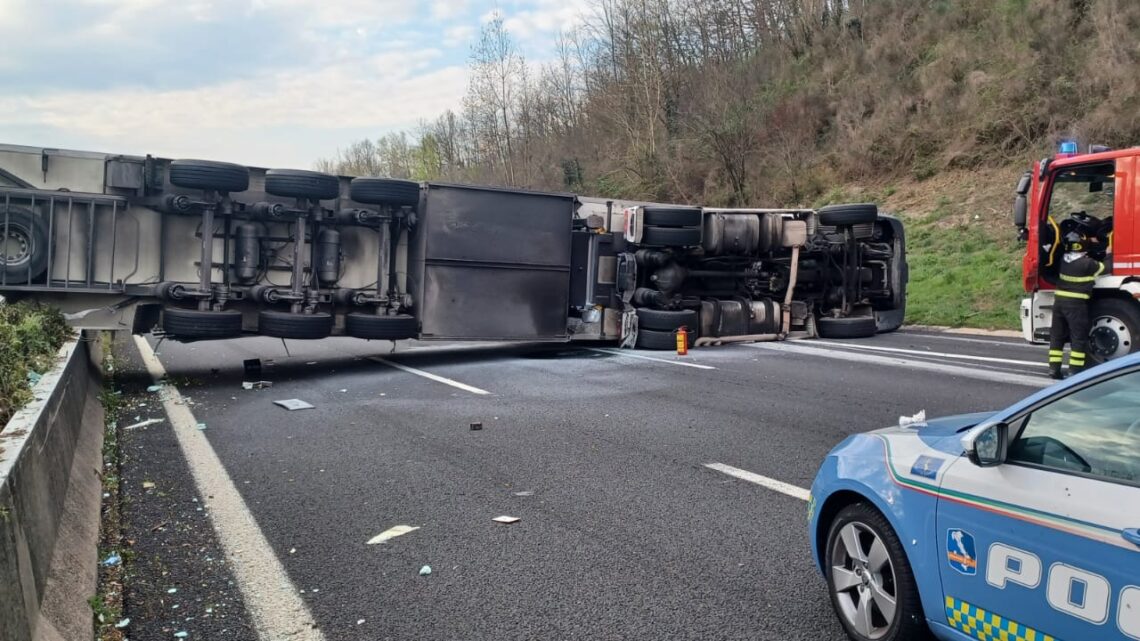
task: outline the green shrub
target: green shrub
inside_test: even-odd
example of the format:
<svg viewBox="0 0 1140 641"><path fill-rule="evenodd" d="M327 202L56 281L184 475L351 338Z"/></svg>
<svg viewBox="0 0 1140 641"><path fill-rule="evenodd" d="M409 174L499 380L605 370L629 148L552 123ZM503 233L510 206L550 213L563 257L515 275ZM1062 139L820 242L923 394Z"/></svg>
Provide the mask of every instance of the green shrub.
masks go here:
<svg viewBox="0 0 1140 641"><path fill-rule="evenodd" d="M20 303L11 305L0 305L0 428L8 421L13 414L31 400L31 379L36 378L54 365L56 354L64 342L72 335L72 331L59 311L53 308L31 304Z"/></svg>

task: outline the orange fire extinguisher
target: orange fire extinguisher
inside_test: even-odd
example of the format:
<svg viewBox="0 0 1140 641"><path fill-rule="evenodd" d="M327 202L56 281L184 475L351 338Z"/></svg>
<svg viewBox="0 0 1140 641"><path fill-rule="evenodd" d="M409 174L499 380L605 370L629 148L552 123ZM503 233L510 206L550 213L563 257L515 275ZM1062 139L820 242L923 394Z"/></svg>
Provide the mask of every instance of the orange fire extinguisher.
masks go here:
<svg viewBox="0 0 1140 641"><path fill-rule="evenodd" d="M688 346L687 329L685 326L681 326L675 331L676 339L676 349L678 355L687 355L688 351Z"/></svg>

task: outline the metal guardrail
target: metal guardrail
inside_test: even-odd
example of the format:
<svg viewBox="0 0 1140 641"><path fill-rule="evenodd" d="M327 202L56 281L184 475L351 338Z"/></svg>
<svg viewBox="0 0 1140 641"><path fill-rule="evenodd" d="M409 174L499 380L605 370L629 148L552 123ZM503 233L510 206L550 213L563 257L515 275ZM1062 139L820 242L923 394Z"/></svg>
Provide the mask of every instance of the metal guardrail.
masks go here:
<svg viewBox="0 0 1140 641"><path fill-rule="evenodd" d="M126 197L92 193L0 187L0 194L4 207L0 220L1 239L6 253L13 206L24 207L30 210L33 216L47 221L47 268L40 274L33 273L33 260L29 257L26 277L11 278L7 269L0 269L0 290L21 291L65 291L97 293L125 291L124 283L130 274L116 282L115 275L115 262L118 241L117 234L120 216L130 213L130 202ZM107 241L98 237L98 229L110 217L109 272L105 280L95 281L96 251L107 251ZM80 226L86 221L86 245L77 252L74 243L77 218ZM62 274L54 273L59 251L63 251L66 258ZM72 263L78 263L85 268L82 277L72 280ZM63 236L63 248L57 248L55 241L57 233L65 223L67 231ZM38 248L31 246L30 251L35 252ZM136 247L136 272L138 252ZM0 261L8 259L5 254Z"/></svg>

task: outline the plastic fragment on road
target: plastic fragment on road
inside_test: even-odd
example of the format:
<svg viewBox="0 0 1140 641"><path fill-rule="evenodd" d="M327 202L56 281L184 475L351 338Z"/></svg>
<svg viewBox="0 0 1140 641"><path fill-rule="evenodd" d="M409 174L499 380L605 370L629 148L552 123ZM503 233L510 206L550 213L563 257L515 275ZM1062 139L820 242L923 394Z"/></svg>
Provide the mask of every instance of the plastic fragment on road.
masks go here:
<svg viewBox="0 0 1140 641"><path fill-rule="evenodd" d="M34 386L39 383L42 378L42 374L32 371L27 372L27 379L30 386Z"/></svg>
<svg viewBox="0 0 1140 641"><path fill-rule="evenodd" d="M922 410L911 416L899 416L898 427L920 426L926 424L926 414L925 410Z"/></svg>
<svg viewBox="0 0 1140 641"><path fill-rule="evenodd" d="M420 526L397 525L377 535L365 543L372 546L383 542L411 532L420 529Z"/></svg>
<svg viewBox="0 0 1140 641"><path fill-rule="evenodd" d="M144 481L142 484L143 489L151 489L155 488L155 483L151 481Z"/></svg>
<svg viewBox="0 0 1140 641"><path fill-rule="evenodd" d="M419 571L419 576L427 576L431 574L433 569L428 565L424 565Z"/></svg>
<svg viewBox="0 0 1140 641"><path fill-rule="evenodd" d="M483 426L484 425L480 422L474 422L470 423L470 430L475 431L477 431L482 430Z"/></svg>
<svg viewBox="0 0 1140 641"><path fill-rule="evenodd" d="M207 429L207 427L206 423L199 422L196 426L196 430L203 431Z"/></svg>
<svg viewBox="0 0 1140 641"><path fill-rule="evenodd" d="M299 399L286 399L284 400L280 400L274 401L274 404L286 409L286 410L291 411L310 409L315 407L311 404Z"/></svg>
<svg viewBox="0 0 1140 641"><path fill-rule="evenodd" d="M159 384L154 384L147 387L145 391L152 393L157 392L163 389L163 385Z"/></svg>
<svg viewBox="0 0 1140 641"><path fill-rule="evenodd" d="M533 491L520 491L513 494L516 496L523 497L527 497L535 495Z"/></svg>
<svg viewBox="0 0 1140 641"><path fill-rule="evenodd" d="M189 636L187 632L183 631L180 631L174 634L175 639L176 638L186 638Z"/></svg>
<svg viewBox="0 0 1140 641"><path fill-rule="evenodd" d="M114 552L102 561L102 565L108 567L118 565L120 564L122 560L120 555Z"/></svg>
<svg viewBox="0 0 1140 641"><path fill-rule="evenodd" d="M130 624L131 620L130 618L124 618L119 621L115 624L115 628L120 629L124 629Z"/></svg>
<svg viewBox="0 0 1140 641"><path fill-rule="evenodd" d="M244 381L242 384L243 389L248 390L269 388L273 385L272 381L260 380L254 381Z"/></svg>
<svg viewBox="0 0 1140 641"><path fill-rule="evenodd" d="M519 517L515 517L503 515L492 519L494 521L503 524L513 524L518 522L522 519Z"/></svg>
<svg viewBox="0 0 1140 641"><path fill-rule="evenodd" d="M139 428L144 427L155 424L162 423L165 419L157 418L152 418L144 421L140 421L133 424L124 427L123 430L130 430ZM140 419L141 417L136 416L136 420Z"/></svg>
<svg viewBox="0 0 1140 641"><path fill-rule="evenodd" d="M167 591L168 594L173 594L177 592L177 588L169 588Z"/></svg>

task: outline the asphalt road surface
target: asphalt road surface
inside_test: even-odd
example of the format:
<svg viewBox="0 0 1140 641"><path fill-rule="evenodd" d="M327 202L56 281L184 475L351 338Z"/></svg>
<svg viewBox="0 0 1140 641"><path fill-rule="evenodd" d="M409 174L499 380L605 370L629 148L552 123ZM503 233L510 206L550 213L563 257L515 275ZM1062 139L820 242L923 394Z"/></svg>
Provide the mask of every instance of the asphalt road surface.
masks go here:
<svg viewBox="0 0 1140 641"><path fill-rule="evenodd" d="M932 416L1000 408L1045 385L1045 349L1013 339L903 332L857 341L810 341L697 349L687 355L560 346L399 346L346 339L288 343L262 338L191 344L161 343L158 357L204 430L204 435L324 639L721 639L824 640L844 638L808 550L805 502L795 494L808 487L821 460L846 435L891 424L922 409ZM260 357L270 389L244 390L242 361ZM783 492L712 469L716 463L790 485ZM371 546L372 538L399 524L419 529ZM314 408L289 412L272 401L297 398ZM521 519L508 526L491 520L505 515Z"/></svg>

